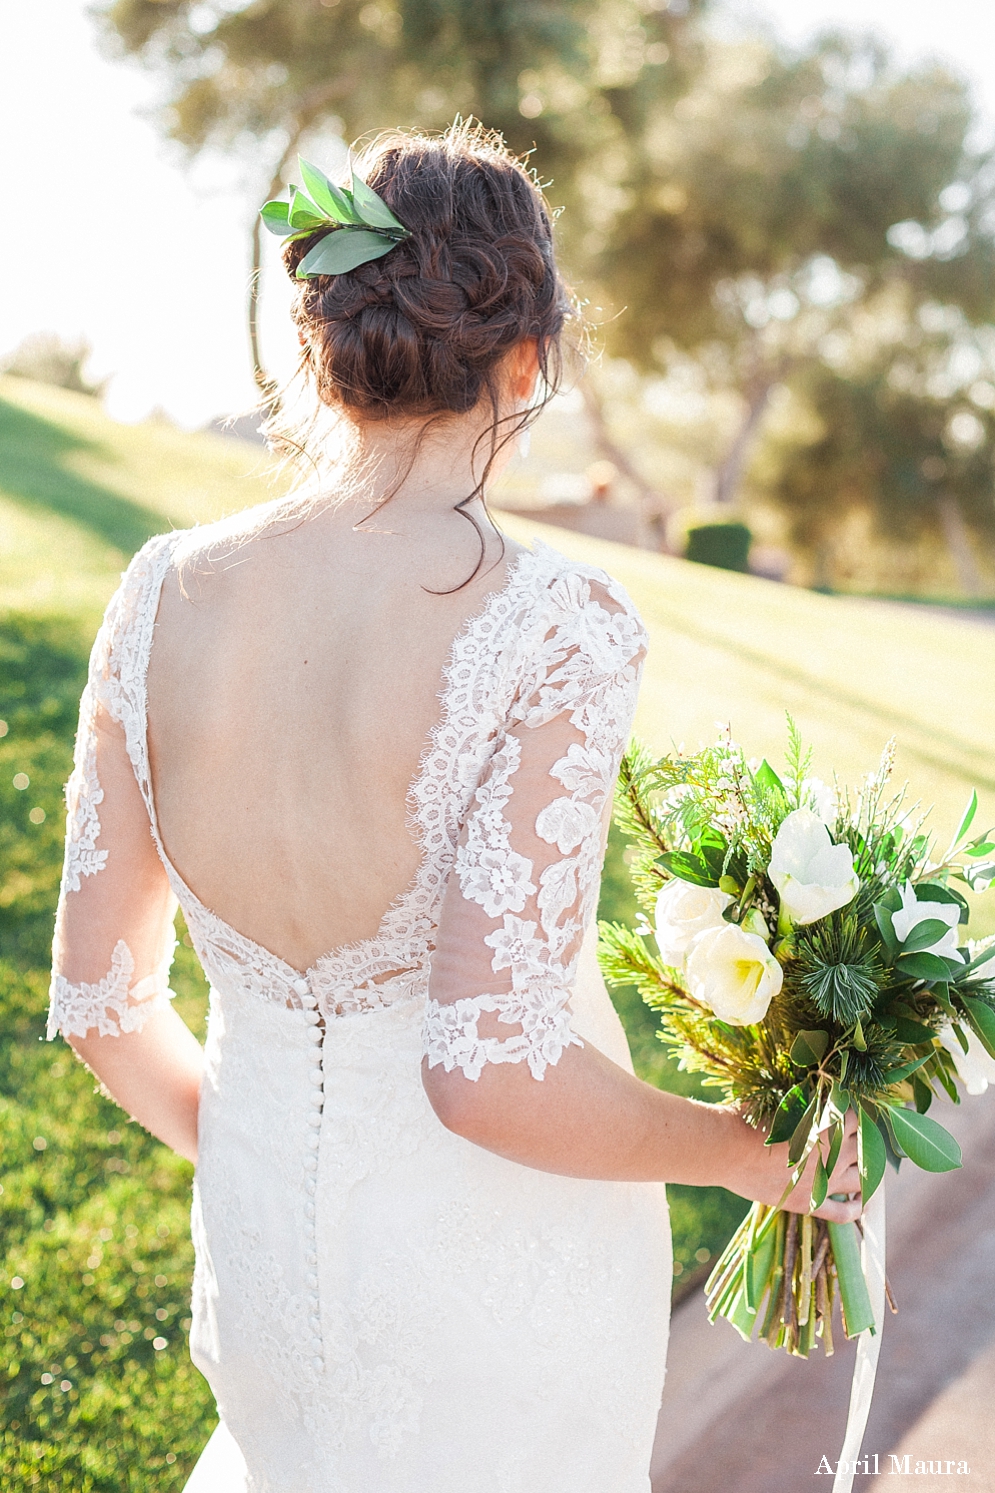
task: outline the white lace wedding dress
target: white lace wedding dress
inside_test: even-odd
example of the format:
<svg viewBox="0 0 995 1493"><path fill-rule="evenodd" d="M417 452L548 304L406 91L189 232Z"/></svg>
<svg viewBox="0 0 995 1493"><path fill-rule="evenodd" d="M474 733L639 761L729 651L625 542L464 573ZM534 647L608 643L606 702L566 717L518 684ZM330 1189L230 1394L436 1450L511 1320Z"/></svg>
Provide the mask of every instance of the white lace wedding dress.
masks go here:
<svg viewBox="0 0 995 1493"><path fill-rule="evenodd" d="M423 1056L474 1081L487 1063L527 1062L537 1082L570 1044L589 1040L625 1067L629 1051L594 961L592 930L610 793L634 706L645 636L626 596L607 576L542 548L521 555L453 643L437 723L409 798L423 859L412 885L388 908L376 937L328 953L302 972L213 915L168 863L158 830L148 757L146 678L162 582L182 535L148 543L129 567L95 644L76 750L49 1033L134 1031L167 996L175 900L143 899L129 865L129 847L151 832L212 989L192 1220L196 1255L190 1352L216 1395L221 1421L187 1488L202 1493L646 1493L668 1332L672 1256L662 1186L584 1181L543 1173L498 1157L445 1130L428 1103L420 1078Z"/></svg>

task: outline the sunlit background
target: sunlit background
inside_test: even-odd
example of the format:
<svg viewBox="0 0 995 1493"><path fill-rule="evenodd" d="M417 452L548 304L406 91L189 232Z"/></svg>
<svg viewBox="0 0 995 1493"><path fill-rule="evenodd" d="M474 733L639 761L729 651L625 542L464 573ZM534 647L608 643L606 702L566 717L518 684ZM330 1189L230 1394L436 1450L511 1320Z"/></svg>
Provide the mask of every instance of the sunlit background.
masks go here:
<svg viewBox="0 0 995 1493"><path fill-rule="evenodd" d="M208 152L191 165L180 147L163 141L153 122L162 84L137 65L110 59L85 0L39 0L0 7L0 157L7 194L0 248L0 358L29 334L46 329L92 344L91 375L108 379L105 401L112 416L133 422L158 409L188 429L249 405L254 397L247 353L244 310L248 273L247 222L269 179L270 160ZM995 119L995 8L981 0L790 0L731 0L713 24L728 30L769 29L798 44L829 24L876 31L895 45L903 61L937 56L970 80L986 119ZM270 363L279 373L291 365L295 344L286 322L287 293L279 267L267 277L262 334ZM267 263L275 266L275 249L267 244Z"/></svg>

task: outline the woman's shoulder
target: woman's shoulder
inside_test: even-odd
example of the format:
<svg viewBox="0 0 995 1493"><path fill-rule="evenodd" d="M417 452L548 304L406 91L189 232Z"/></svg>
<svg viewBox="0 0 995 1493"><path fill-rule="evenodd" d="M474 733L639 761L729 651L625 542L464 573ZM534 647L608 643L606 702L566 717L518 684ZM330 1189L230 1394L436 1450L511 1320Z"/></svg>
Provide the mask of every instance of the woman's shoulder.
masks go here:
<svg viewBox="0 0 995 1493"><path fill-rule="evenodd" d="M534 599L534 625L539 628L568 629L573 622L582 633L594 637L601 629L617 639L629 656L646 646L646 632L636 606L622 584L604 568L568 557L542 541L536 541L532 549L523 551L531 560L529 575Z"/></svg>

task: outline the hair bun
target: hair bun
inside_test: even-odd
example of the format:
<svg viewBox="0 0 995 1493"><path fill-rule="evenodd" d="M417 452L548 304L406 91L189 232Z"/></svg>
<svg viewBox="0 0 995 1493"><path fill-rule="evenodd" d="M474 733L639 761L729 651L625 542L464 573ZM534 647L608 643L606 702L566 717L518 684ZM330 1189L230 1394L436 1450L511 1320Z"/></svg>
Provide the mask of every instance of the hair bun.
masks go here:
<svg viewBox="0 0 995 1493"><path fill-rule="evenodd" d="M321 399L370 418L468 412L486 395L497 405L497 368L511 349L528 338L537 339L542 374L555 383L562 330L570 302L553 260L550 213L534 180L497 135L472 122L454 126L438 138L397 132L381 136L362 157L363 175L412 233L386 255L345 274L297 281L293 315L306 343L308 364ZM292 277L318 234L286 243L283 259Z"/></svg>

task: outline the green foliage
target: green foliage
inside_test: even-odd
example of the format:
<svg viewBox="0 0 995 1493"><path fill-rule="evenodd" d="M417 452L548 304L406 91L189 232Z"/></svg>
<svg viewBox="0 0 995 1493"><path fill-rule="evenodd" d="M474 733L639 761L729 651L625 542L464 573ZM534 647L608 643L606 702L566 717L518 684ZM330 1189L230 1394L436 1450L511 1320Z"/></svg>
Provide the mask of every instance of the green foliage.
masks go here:
<svg viewBox="0 0 995 1493"><path fill-rule="evenodd" d="M326 230L312 245L296 270L298 280L320 275L346 273L362 264L383 256L410 234L375 191L352 171L352 189L338 187L316 167L299 158L300 172L311 193L311 198L295 186L289 204L269 200L260 210L260 216L269 231L280 237L309 237L319 230Z"/></svg>
<svg viewBox="0 0 995 1493"><path fill-rule="evenodd" d="M62 785L69 771L79 695L85 678L88 638L68 619L7 616L0 621L0 714L8 730L0 739L0 1147L4 1162L0 1200L0 1280L4 1281L0 1368L5 1384L0 1411L0 1488L13 1491L39 1485L62 1493L181 1488L214 1422L213 1398L187 1356L186 1336L192 1254L188 1226L190 1167L125 1119L61 1042L42 1044L52 919L62 859ZM187 1021L199 1029L204 1009L203 984L187 939L179 951L173 982ZM30 779L24 791L11 786L20 772Z"/></svg>
<svg viewBox="0 0 995 1493"><path fill-rule="evenodd" d="M747 572L749 552L752 538L750 529L744 524L739 522L715 523L688 528L685 558L690 561L735 571Z"/></svg>
<svg viewBox="0 0 995 1493"><path fill-rule="evenodd" d="M883 971L869 932L852 912L842 909L797 932L795 939L795 960L799 989L812 1003L820 1014L844 1026L851 1025L869 1013L878 994Z"/></svg>

